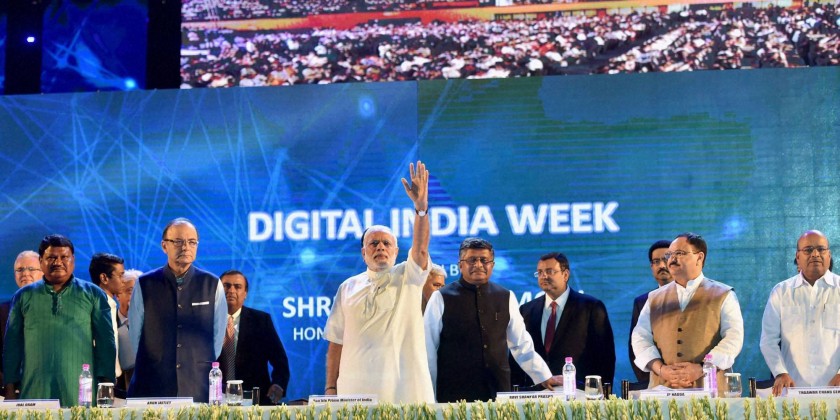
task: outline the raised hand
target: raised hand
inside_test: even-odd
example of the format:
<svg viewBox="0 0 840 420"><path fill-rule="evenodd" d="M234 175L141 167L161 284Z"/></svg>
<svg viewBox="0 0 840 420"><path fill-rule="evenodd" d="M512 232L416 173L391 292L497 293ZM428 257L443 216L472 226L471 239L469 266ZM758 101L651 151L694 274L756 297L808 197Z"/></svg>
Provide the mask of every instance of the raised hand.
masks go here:
<svg viewBox="0 0 840 420"><path fill-rule="evenodd" d="M407 194L414 204L415 209L419 211L424 211L428 210L428 185L429 173L425 166L425 164L420 161L417 162L415 171L415 166L412 162L409 167L411 184L403 177L401 180Z"/></svg>

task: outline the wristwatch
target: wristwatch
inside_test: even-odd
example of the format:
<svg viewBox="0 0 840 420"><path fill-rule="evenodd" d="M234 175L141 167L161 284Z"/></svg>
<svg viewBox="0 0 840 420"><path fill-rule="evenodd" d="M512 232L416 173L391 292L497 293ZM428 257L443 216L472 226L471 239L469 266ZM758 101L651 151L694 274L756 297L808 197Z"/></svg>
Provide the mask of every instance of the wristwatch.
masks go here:
<svg viewBox="0 0 840 420"><path fill-rule="evenodd" d="M423 217L427 215L427 210L417 210L415 207L415 214L418 216Z"/></svg>

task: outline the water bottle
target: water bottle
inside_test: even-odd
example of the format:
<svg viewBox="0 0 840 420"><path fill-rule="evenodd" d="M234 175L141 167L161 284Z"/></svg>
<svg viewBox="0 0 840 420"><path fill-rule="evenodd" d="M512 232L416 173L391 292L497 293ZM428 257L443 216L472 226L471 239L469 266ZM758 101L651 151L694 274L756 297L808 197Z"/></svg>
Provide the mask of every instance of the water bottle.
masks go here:
<svg viewBox="0 0 840 420"><path fill-rule="evenodd" d="M222 371L219 368L219 362L212 362L212 368L209 374L209 396L208 401L210 405L222 405L224 396L223 391Z"/></svg>
<svg viewBox="0 0 840 420"><path fill-rule="evenodd" d="M570 401L575 399L576 385L576 369L573 363L573 357L566 357L564 362L566 362L563 368L563 390L566 401Z"/></svg>
<svg viewBox="0 0 840 420"><path fill-rule="evenodd" d="M80 407L90 408L92 403L92 387L93 379L89 364L82 364L82 371L79 377L78 399L78 403Z"/></svg>
<svg viewBox="0 0 840 420"><path fill-rule="evenodd" d="M716 397L718 389L717 384L717 370L716 366L712 362L712 354L707 354L704 359L703 368L703 390L710 393L710 397Z"/></svg>

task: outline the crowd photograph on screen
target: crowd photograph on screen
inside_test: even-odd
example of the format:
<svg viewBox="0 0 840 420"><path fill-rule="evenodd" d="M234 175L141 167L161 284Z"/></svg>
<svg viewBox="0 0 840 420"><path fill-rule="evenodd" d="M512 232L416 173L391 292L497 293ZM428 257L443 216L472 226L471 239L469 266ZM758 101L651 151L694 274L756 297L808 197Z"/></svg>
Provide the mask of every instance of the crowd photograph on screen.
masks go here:
<svg viewBox="0 0 840 420"><path fill-rule="evenodd" d="M245 0L239 1L183 0L182 9L181 87L277 86L281 85L467 78L471 79L560 75L603 74L830 66L840 64L840 16L837 1L813 2L797 0L750 2L648 0L580 1L508 0L409 0L393 1L359 0Z"/></svg>

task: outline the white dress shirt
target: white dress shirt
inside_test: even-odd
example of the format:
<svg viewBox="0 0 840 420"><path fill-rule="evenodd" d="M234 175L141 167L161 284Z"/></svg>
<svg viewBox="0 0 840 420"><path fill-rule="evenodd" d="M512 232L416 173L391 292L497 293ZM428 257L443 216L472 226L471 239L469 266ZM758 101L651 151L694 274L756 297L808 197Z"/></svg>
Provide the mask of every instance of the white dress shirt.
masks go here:
<svg viewBox="0 0 840 420"><path fill-rule="evenodd" d="M535 350L532 338L526 329L515 295L510 291L509 308L510 319L506 331L507 345L513 357L524 371L531 377L535 384L539 384L552 377L551 369ZM428 302L424 317L426 340L426 349L433 387L436 389L437 369L437 354L440 342L440 333L442 329L442 317L444 310L444 300L439 292L435 291Z"/></svg>
<svg viewBox="0 0 840 420"><path fill-rule="evenodd" d="M712 355L712 363L720 369L729 369L734 363L735 359L742 349L744 333L743 320L739 303L733 289L724 298L721 309L720 322L720 329L721 341L708 353ZM655 344L653 337L650 316L650 299L648 299L639 316L638 322L632 333L632 345L636 357L634 364L644 371L649 372L648 364L655 359L661 359L661 355ZM696 279L688 281L685 287L676 284L677 294L681 311L684 311L697 289L705 278L702 272Z"/></svg>
<svg viewBox="0 0 840 420"><path fill-rule="evenodd" d="M234 348L234 354L236 354L236 349L238 342L238 340L240 329L241 314L242 308L240 307L235 313L229 316L233 318L234 328L234 336L233 340Z"/></svg>
<svg viewBox="0 0 840 420"><path fill-rule="evenodd" d="M774 377L787 372L797 387L810 386L827 386L832 377L840 372L840 276L828 271L811 286L800 274L779 283L772 290L763 314L760 347L766 362Z"/></svg>
<svg viewBox="0 0 840 420"><path fill-rule="evenodd" d="M115 349L117 356L119 353L119 339L117 315L118 310L117 307L117 302L111 295L106 292L106 294L111 311L112 324L114 335L115 345ZM121 377L122 371L119 358L117 357L115 360L115 377Z"/></svg>
<svg viewBox="0 0 840 420"><path fill-rule="evenodd" d="M555 330L556 328L569 297L570 288L566 286L566 290L555 300L551 300L547 293L545 296L545 303L541 323L541 336L544 340L549 318L551 314L551 303L556 301L557 305L555 319Z"/></svg>

